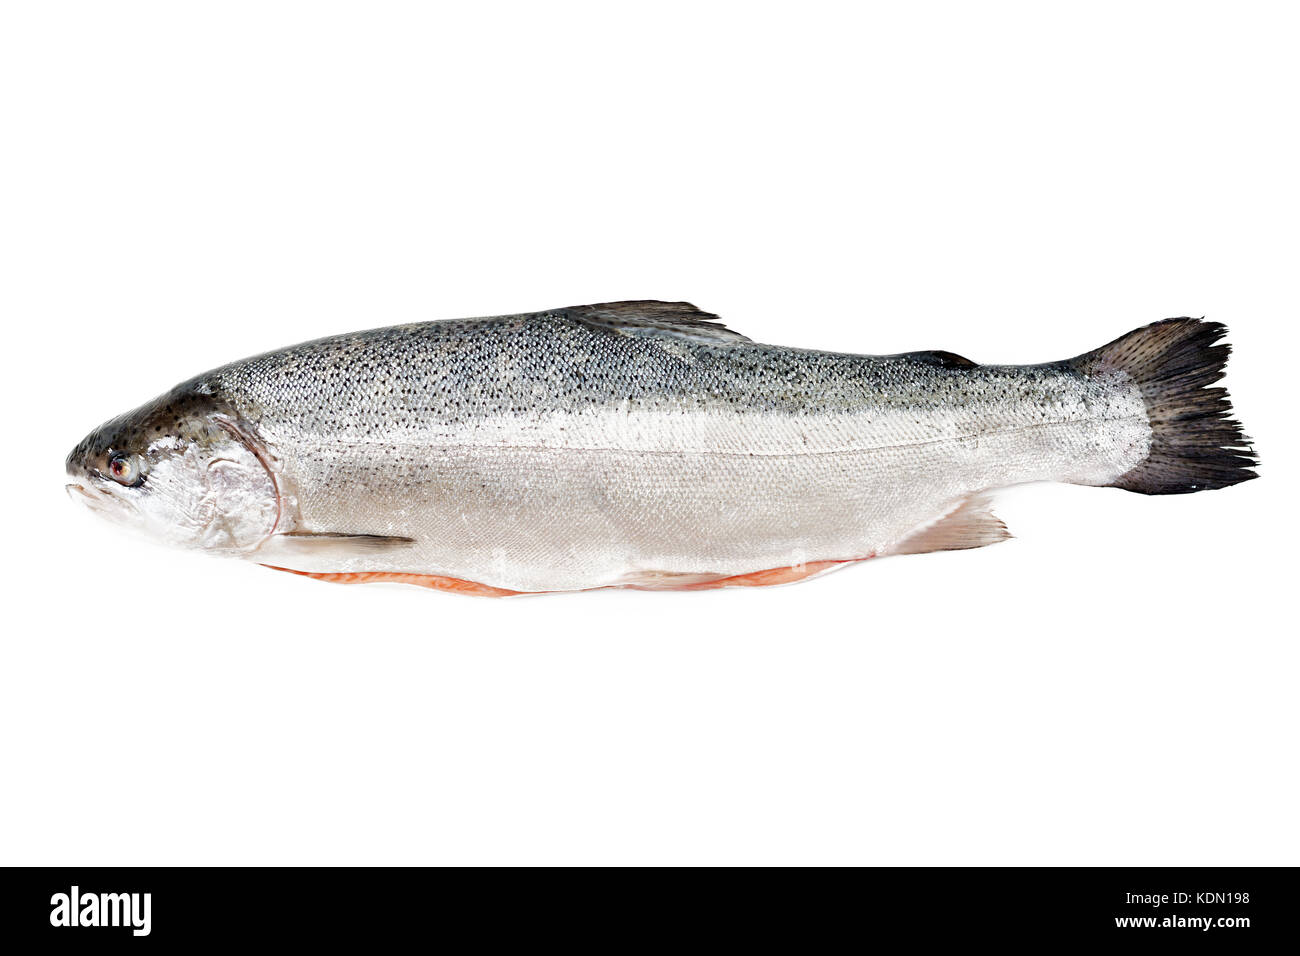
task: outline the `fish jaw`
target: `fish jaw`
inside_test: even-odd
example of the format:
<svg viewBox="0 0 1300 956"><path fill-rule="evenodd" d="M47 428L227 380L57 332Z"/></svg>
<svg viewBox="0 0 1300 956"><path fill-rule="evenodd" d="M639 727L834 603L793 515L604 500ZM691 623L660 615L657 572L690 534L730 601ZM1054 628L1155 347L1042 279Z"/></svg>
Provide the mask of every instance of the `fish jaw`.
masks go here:
<svg viewBox="0 0 1300 956"><path fill-rule="evenodd" d="M125 500L102 483L94 484L87 480L78 480L65 485L65 490L73 501L84 506L94 514L112 522L132 528L135 523L133 519L134 511L129 501Z"/></svg>

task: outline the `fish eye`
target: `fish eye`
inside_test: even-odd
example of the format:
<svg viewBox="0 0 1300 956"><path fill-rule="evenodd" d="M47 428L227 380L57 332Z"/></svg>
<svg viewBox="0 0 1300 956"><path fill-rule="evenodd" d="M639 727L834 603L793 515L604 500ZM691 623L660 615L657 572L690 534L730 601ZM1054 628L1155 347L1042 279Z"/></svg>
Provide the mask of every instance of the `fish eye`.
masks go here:
<svg viewBox="0 0 1300 956"><path fill-rule="evenodd" d="M136 456L123 453L116 453L109 458L108 465L108 470L111 477L119 483L125 486L133 486L139 484L141 479L139 463Z"/></svg>

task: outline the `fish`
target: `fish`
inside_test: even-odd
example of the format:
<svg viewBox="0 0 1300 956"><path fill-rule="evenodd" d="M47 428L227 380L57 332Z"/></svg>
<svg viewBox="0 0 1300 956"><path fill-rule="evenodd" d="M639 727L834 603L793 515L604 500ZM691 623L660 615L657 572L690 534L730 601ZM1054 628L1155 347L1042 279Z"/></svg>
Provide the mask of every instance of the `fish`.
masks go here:
<svg viewBox="0 0 1300 956"><path fill-rule="evenodd" d="M982 364L943 350L877 356L807 350L754 342L689 303L637 299L522 314L418 323L322 338L215 368L91 431L66 458L70 494L100 515L170 544L246 559L280 570L341 583L398 582L465 594L495 596L617 588L684 590L769 586L805 580L873 558L984 547L1010 537L989 503L998 488L1048 480L1163 496L1223 488L1257 477L1258 460L1219 381L1229 353L1223 324L1186 317L1157 321L1076 358L1033 365Z"/></svg>

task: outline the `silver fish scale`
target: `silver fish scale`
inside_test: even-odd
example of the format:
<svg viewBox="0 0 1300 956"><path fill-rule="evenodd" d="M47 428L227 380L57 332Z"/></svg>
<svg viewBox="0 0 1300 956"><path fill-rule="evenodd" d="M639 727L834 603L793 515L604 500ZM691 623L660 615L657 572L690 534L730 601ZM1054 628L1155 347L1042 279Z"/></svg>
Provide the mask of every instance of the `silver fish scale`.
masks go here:
<svg viewBox="0 0 1300 956"><path fill-rule="evenodd" d="M411 537L412 546L390 553L328 554L296 563L306 571L391 571L443 574L524 591L592 587L679 575L738 574L811 561L855 559L882 552L983 489L1044 478L1106 484L1141 460L1149 434L1139 395L1122 377L1084 376L1065 363L1024 367L951 367L924 354L876 357L800 350L675 330L605 327L562 312L409 325L319 340L239 362L201 376L184 388L214 393L250 423L280 463L286 530Z"/></svg>

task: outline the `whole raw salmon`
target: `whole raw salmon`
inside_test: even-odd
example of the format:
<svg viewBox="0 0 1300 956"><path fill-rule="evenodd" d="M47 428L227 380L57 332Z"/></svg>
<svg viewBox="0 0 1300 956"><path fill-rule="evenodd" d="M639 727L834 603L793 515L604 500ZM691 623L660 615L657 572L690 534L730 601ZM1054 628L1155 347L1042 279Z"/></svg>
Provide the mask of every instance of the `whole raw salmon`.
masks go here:
<svg viewBox="0 0 1300 956"><path fill-rule="evenodd" d="M522 315L414 324L326 338L240 361L203 374L90 433L66 459L72 492L96 510L178 544L241 556L276 567L344 581L395 580L478 593L501 594L620 586L686 588L782 583L874 556L983 546L1008 537L984 497L993 489L1043 479L1161 494L1218 488L1253 478L1255 461L1222 389L1204 387L1220 378L1228 352L1221 325L1185 318L1157 322L1075 359L1031 366L980 365L945 351L869 357L755 344L686 303L638 301L573 307Z"/></svg>

